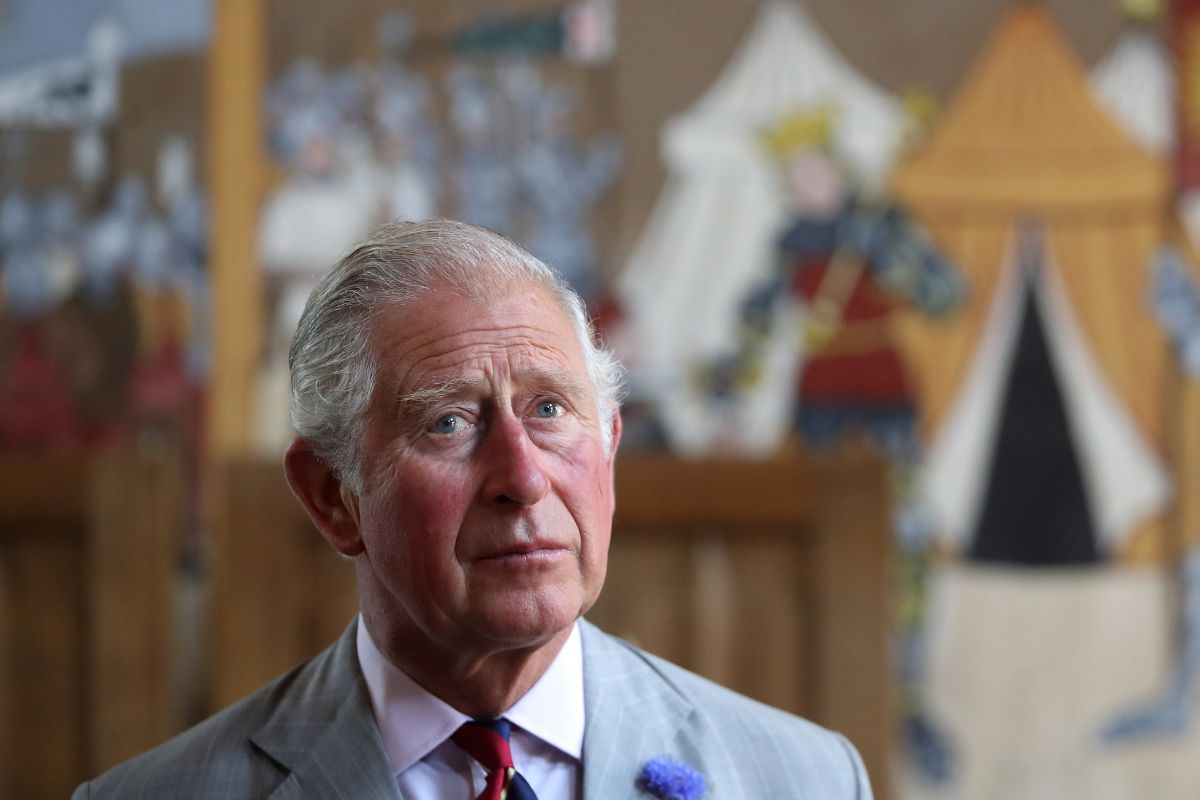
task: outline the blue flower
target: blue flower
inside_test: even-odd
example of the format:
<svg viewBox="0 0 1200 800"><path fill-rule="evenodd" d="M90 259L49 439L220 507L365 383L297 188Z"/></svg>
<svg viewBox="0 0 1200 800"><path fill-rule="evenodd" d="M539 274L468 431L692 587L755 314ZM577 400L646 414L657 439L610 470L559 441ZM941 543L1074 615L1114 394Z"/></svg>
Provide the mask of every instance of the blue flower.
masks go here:
<svg viewBox="0 0 1200 800"><path fill-rule="evenodd" d="M637 781L638 788L653 795L661 800L700 800L707 788L704 777L687 763L664 756L657 756L646 763Z"/></svg>

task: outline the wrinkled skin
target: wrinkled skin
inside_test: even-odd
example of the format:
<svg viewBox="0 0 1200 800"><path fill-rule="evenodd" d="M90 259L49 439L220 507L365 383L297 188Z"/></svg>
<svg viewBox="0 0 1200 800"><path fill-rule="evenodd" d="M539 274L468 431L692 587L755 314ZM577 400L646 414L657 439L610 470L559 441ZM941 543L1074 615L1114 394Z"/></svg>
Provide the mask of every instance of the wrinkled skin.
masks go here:
<svg viewBox="0 0 1200 800"><path fill-rule="evenodd" d="M362 493L329 476L322 479L302 439L289 450L287 466L292 484L331 545L355 560L361 613L382 652L429 690L468 713L499 713L528 689L557 653L575 620L592 606L604 581L613 509L612 473L620 422L614 414L614 442L606 453L600 426L603 421L572 326L550 293L539 286L501 288L483 301L437 289L416 306L389 308L375 318L372 344L379 370L376 390L362 430Z"/></svg>

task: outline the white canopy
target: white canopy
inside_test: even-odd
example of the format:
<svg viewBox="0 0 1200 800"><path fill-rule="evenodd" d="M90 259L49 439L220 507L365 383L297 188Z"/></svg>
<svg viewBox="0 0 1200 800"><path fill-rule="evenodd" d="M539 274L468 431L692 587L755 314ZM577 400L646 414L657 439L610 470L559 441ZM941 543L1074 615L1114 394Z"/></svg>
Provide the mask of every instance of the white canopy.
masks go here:
<svg viewBox="0 0 1200 800"><path fill-rule="evenodd" d="M1093 69L1090 76L1091 85L1101 103L1133 138L1157 155L1166 157L1174 145L1173 111L1174 75L1160 37L1145 27L1128 27L1118 38L1113 47Z"/></svg>
<svg viewBox="0 0 1200 800"><path fill-rule="evenodd" d="M903 114L895 100L865 80L833 50L794 2L765 2L752 28L719 78L691 109L667 123L660 142L668 170L668 181L616 288L630 323L632 381L657 401L673 447L684 454L699 454L720 447L752 453L771 449L785 432L792 400L792 380L799 354L799 336L778 337L767 359L768 375L757 391L726 420L716 420L689 377L691 369L734 347L739 304L750 289L770 274L775 262L775 242L787 220L786 200L761 139L766 129L788 114L830 107L833 111L832 146L867 190L883 183L902 139Z"/></svg>

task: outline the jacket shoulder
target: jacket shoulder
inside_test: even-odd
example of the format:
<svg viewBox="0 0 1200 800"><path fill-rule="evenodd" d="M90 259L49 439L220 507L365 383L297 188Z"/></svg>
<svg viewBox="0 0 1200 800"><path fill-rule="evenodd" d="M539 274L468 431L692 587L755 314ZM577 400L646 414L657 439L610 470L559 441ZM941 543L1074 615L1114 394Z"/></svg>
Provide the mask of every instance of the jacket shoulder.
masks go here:
<svg viewBox="0 0 1200 800"><path fill-rule="evenodd" d="M265 796L287 777L287 770L253 744L251 737L279 716L288 714L297 702L302 702L314 673L329 656L327 651L274 680L237 702L163 743L110 769L77 789L72 800L88 798L215 798Z"/></svg>
<svg viewBox="0 0 1200 800"><path fill-rule="evenodd" d="M783 789L793 796L808 797L800 787L816 787L814 797L868 800L872 796L866 772L857 750L844 736L798 716L750 698L592 627L590 634L604 637L593 645L593 650L603 650L610 663L622 663L627 674L642 673L644 686L658 685L646 691L667 691L675 694L692 709L684 724L698 746L710 776L728 790L734 782L746 797L774 796Z"/></svg>

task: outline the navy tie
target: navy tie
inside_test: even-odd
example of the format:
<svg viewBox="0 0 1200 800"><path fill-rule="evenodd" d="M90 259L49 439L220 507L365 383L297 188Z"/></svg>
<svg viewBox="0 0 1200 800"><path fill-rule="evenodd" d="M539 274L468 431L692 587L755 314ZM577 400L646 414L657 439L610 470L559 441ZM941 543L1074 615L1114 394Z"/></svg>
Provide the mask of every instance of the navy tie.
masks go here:
<svg viewBox="0 0 1200 800"><path fill-rule="evenodd" d="M481 719L465 723L451 737L453 742L470 755L487 770L487 782L484 790L476 800L536 800L536 795L526 781L514 768L509 744L510 724L506 719Z"/></svg>

